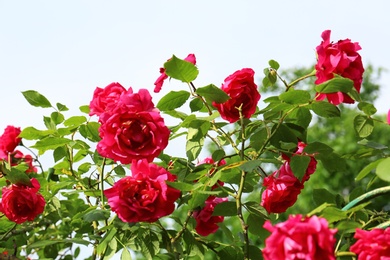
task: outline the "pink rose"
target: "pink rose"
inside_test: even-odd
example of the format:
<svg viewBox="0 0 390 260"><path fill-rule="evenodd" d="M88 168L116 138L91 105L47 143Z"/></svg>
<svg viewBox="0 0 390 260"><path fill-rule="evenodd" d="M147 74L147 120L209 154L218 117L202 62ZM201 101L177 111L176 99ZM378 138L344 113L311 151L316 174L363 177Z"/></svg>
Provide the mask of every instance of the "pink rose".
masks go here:
<svg viewBox="0 0 390 260"><path fill-rule="evenodd" d="M390 110L389 108L387 115L387 122L390 126Z"/></svg>
<svg viewBox="0 0 390 260"><path fill-rule="evenodd" d="M155 93L159 93L160 92L164 82L168 77L168 75L166 75L165 70L164 68L160 68L160 70L159 70L161 74L155 82L154 84L155 86L154 91ZM196 58L194 54L190 54L183 60L190 62L195 65L196 63Z"/></svg>
<svg viewBox="0 0 390 260"><path fill-rule="evenodd" d="M99 116L104 112L111 110L116 104L119 100L120 95L127 90L120 84L118 83L111 83L103 89L98 87L96 88L94 92L93 97L90 103L90 111L89 116L95 115Z"/></svg>
<svg viewBox="0 0 390 260"><path fill-rule="evenodd" d="M351 79L354 83L354 87L360 94L360 91L364 70L361 57L358 52L361 48L358 42L353 43L350 39L340 40L336 43L330 42L330 30L326 30L321 35L323 40L320 45L316 47L318 58L317 64L315 66L317 79L314 84L320 84L333 78L335 74ZM320 94L315 98L318 100L322 100L326 97L330 103L337 105L341 103L354 103L354 100L346 94L341 92L336 93Z"/></svg>
<svg viewBox="0 0 390 260"><path fill-rule="evenodd" d="M20 224L26 221L33 221L36 217L38 215L42 213L44 209L46 203L42 195L38 193L40 186L39 182L33 177L31 180L32 187L21 185L17 185L13 184L9 187L3 187L2 192L2 199L0 203L0 211L10 220L18 224Z"/></svg>
<svg viewBox="0 0 390 260"><path fill-rule="evenodd" d="M8 126L7 126L4 131L3 135L0 136L0 159L6 159L8 158L8 154L13 152L15 149L20 143L22 139L18 137L21 132L21 131L20 127Z"/></svg>
<svg viewBox="0 0 390 260"><path fill-rule="evenodd" d="M197 223L195 229L199 235L206 236L210 234L214 233L218 230L219 226L216 224L223 222L224 218L223 216L213 216L214 209L216 205L222 202L228 201L228 198L220 198L213 196L209 196L207 200L205 201L205 205L201 210L195 211L194 210L193 216Z"/></svg>
<svg viewBox="0 0 390 260"><path fill-rule="evenodd" d="M222 118L232 123L238 121L240 117L238 108L241 107L242 115L246 118L250 118L256 110L257 104L260 99L260 94L257 89L257 86L254 81L254 71L249 68L245 68L238 71L227 77L222 85L221 89L229 95L230 99L223 103L219 103L213 102L213 104L218 110Z"/></svg>
<svg viewBox="0 0 390 260"><path fill-rule="evenodd" d="M358 240L350 247L350 251L358 255L358 260L390 260L390 227L383 229L375 228L369 231L358 229L357 228L355 233L354 238Z"/></svg>
<svg viewBox="0 0 390 260"><path fill-rule="evenodd" d="M272 226L271 222L267 220L263 227L272 233L265 241L265 247L262 252L265 260L291 260L295 259L316 260L330 260L335 259L334 250L334 245L336 240L334 236L337 231L336 229L329 229L326 219L315 216L302 218L302 215L290 216L287 221Z"/></svg>
<svg viewBox="0 0 390 260"><path fill-rule="evenodd" d="M262 198L261 205L266 209L268 213L283 213L296 202L297 198L304 186L294 175L291 170L289 163L286 160L280 168L280 169L274 172L263 180L263 186L267 188L262 192Z"/></svg>
<svg viewBox="0 0 390 260"><path fill-rule="evenodd" d="M144 89L139 90L139 93L133 93L131 87L127 92L123 93L115 107L110 111L101 114L100 117L101 126L99 132L102 139L97 146L97 150L100 155L125 164L131 163L133 160L146 159L150 162L154 160L168 144L170 131L166 126L163 119L160 115L159 110L155 108L151 100L150 93Z"/></svg>
<svg viewBox="0 0 390 260"><path fill-rule="evenodd" d="M160 218L173 212L175 207L174 202L181 196L179 191L167 185L165 181L174 181L176 177L163 168L154 164L149 163L145 160L139 160L132 163L131 168L132 176L125 177L116 182L112 188L104 190L104 194L108 199L108 203L113 211L117 214L120 219L125 222L155 222Z"/></svg>

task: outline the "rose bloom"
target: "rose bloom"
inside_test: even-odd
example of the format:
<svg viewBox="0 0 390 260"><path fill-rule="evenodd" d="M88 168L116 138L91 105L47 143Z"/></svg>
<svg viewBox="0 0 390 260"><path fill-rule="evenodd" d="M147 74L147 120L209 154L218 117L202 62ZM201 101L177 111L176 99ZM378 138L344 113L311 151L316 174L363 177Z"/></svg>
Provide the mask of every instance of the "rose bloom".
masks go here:
<svg viewBox="0 0 390 260"><path fill-rule="evenodd" d="M3 187L2 192L2 199L0 203L0 211L10 220L18 224L20 224L26 221L33 221L37 216L43 212L46 203L42 195L38 193L40 186L39 182L34 178L32 178L31 181L32 186L30 187L23 185L19 185L13 184L9 187Z"/></svg>
<svg viewBox="0 0 390 260"><path fill-rule="evenodd" d="M320 45L316 48L318 57L317 63L315 66L317 79L314 84L320 84L333 78L335 74L351 79L354 83L354 88L360 93L361 84L362 84L364 70L361 57L358 52L361 48L358 42L351 42L351 39L340 40L336 43L330 42L330 37L331 31L326 29L321 35L323 40ZM341 103L354 103L354 100L346 94L341 92L336 93L318 94L316 100L322 100L326 97L330 103L337 105Z"/></svg>
<svg viewBox="0 0 390 260"><path fill-rule="evenodd" d="M155 93L159 93L160 92L164 82L168 77L168 75L166 75L165 70L164 68L160 68L160 72L161 74L155 82L154 84L155 86L154 91ZM196 58L194 54L188 54L188 55L184 60L189 62L195 65L196 65Z"/></svg>
<svg viewBox="0 0 390 260"><path fill-rule="evenodd" d="M261 205L266 209L268 213L283 213L296 202L297 198L304 186L294 175L292 172L288 162L287 161L282 164L279 170L275 171L270 175L265 178L264 177L263 186L267 188L263 191Z"/></svg>
<svg viewBox="0 0 390 260"><path fill-rule="evenodd" d="M174 181L176 177L163 168L154 164L149 163L145 160L139 160L132 163L131 168L132 176L125 177L116 182L112 188L104 190L104 194L108 199L108 203L113 211L117 214L120 219L125 222L155 222L160 218L173 212L175 207L174 202L180 197L180 191L173 188L167 185L165 181Z"/></svg>
<svg viewBox="0 0 390 260"><path fill-rule="evenodd" d="M254 81L254 71L249 68L245 68L238 71L227 77L222 85L221 89L229 95L230 99L223 103L219 103L213 102L213 104L218 110L222 118L232 123L233 123L239 120L240 116L238 108L241 107L242 115L246 118L250 118L256 110L257 104L261 97L258 91L257 86Z"/></svg>
<svg viewBox="0 0 390 260"><path fill-rule="evenodd" d="M15 149L20 143L22 139L18 137L21 132L21 131L20 127L8 126L7 126L4 131L3 135L0 136L0 159L6 159L8 158L8 154L13 152Z"/></svg>
<svg viewBox="0 0 390 260"><path fill-rule="evenodd" d="M358 240L350 247L350 251L358 255L358 260L390 260L390 227L383 229L376 228L369 231L358 229L357 228L355 233L354 238Z"/></svg>
<svg viewBox="0 0 390 260"><path fill-rule="evenodd" d="M101 88L97 87L93 93L93 97L91 101L89 107L90 107L90 111L89 116L95 115L99 116L104 112L111 110L116 104L119 100L120 95L126 91L126 89L120 84L115 82L110 84L104 88Z"/></svg>
<svg viewBox="0 0 390 260"><path fill-rule="evenodd" d="M154 160L168 144L170 131L166 126L163 119L160 115L159 111L153 105L150 94L146 89L142 89L137 93L133 93L131 87L126 93L122 95L117 105L112 111L101 114L100 120L102 124L99 130L101 139L96 147L100 155L125 164L131 163L133 159L137 160L145 158L150 162Z"/></svg>
<svg viewBox="0 0 390 260"><path fill-rule="evenodd" d="M389 108L387 115L387 122L390 126L390 110Z"/></svg>
<svg viewBox="0 0 390 260"><path fill-rule="evenodd" d="M209 196L207 200L205 202L205 206L201 209L197 211L194 211L193 216L197 223L195 229L198 234L203 236L207 236L210 234L214 233L218 230L219 226L216 224L223 222L224 218L224 216L213 216L214 209L216 205L223 202L228 201L228 198L221 198L213 196Z"/></svg>
<svg viewBox="0 0 390 260"><path fill-rule="evenodd" d="M294 260L298 259L311 260L330 260L335 259L334 250L334 245L336 240L334 236L337 231L336 229L329 229L326 219L315 216L302 218L302 215L290 216L287 221L272 226L271 222L267 220L263 227L272 233L265 241L265 247L262 252L265 260Z"/></svg>

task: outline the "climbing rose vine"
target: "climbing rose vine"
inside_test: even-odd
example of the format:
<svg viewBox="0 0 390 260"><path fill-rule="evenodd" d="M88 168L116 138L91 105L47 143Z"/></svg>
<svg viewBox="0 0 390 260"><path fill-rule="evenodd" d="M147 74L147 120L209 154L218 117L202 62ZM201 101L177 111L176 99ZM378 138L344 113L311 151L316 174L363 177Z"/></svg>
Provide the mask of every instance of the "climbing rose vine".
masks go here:
<svg viewBox="0 0 390 260"><path fill-rule="evenodd" d="M311 73L295 78L289 83L278 62L271 59L261 75L251 68L238 68L216 84L198 86L196 80L200 72L197 65L203 59L190 53L183 60L174 55L163 64L153 86L138 89L115 82L96 88L85 105L80 106L80 115L67 116L68 107L61 103L52 103L42 94L33 90L23 91L23 96L33 106L52 110L43 118L44 128L7 126L0 138L0 183L1 187L0 216L0 256L34 259L133 259L304 259L335 259L346 257L361 259L390 259L389 215L385 208L371 208L370 203L374 197L387 195L390 191L388 172L390 162L388 146L369 139L376 126L390 124L389 116L376 116L375 106L361 98L364 71L359 44L348 39L330 42L331 30L325 30L313 56L317 61ZM356 181L364 183L365 188L355 190L348 195L333 194L318 183L312 182L320 166L332 176L346 172L346 160L354 162L365 159L369 163L356 174ZM310 140L311 124L342 119L342 104L357 103L355 117L349 128L331 133L319 140ZM355 131L358 144L365 147L354 154L340 155L327 142L333 138L342 138L346 131ZM295 207L305 189L312 189L314 202L297 212ZM260 93L259 88L282 91ZM163 85L167 94L160 96Z"/></svg>

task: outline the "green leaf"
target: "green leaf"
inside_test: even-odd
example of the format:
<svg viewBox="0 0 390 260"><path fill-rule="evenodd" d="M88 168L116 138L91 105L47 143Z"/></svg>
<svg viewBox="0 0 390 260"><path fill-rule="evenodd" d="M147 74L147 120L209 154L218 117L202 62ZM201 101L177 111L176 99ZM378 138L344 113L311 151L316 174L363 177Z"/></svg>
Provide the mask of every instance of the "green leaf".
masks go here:
<svg viewBox="0 0 390 260"><path fill-rule="evenodd" d="M291 89L287 92L285 92L280 95L279 94L279 99L284 102L290 104L304 104L309 103L309 102L311 99L310 95L307 91L301 90L297 90Z"/></svg>
<svg viewBox="0 0 390 260"><path fill-rule="evenodd" d="M226 202L222 202L216 205L214 209L213 216L233 216L237 215L237 209L236 202L232 201L228 201Z"/></svg>
<svg viewBox="0 0 390 260"><path fill-rule="evenodd" d="M60 103L56 103L56 106L59 111L68 111L69 110L65 105Z"/></svg>
<svg viewBox="0 0 390 260"><path fill-rule="evenodd" d="M77 127L86 122L87 122L87 118L84 116L73 116L64 121L64 125L69 127L71 126L75 126Z"/></svg>
<svg viewBox="0 0 390 260"><path fill-rule="evenodd" d="M33 140L40 139L47 136L52 134L56 132L52 130L39 130L33 127L27 127L25 128L24 128L19 136L25 139L29 140Z"/></svg>
<svg viewBox="0 0 390 260"><path fill-rule="evenodd" d="M40 140L36 142L36 144L30 147L37 149L38 151L39 149L39 154L43 154L44 152L48 150L55 149L58 147L60 147L70 143L71 141L70 139L59 137L47 137L45 138Z"/></svg>
<svg viewBox="0 0 390 260"><path fill-rule="evenodd" d="M376 113L377 111L377 110L373 104L366 102L360 102L358 105L359 110L360 110L366 114L368 116L370 116Z"/></svg>
<svg viewBox="0 0 390 260"><path fill-rule="evenodd" d="M362 179L368 175L371 171L377 167L380 162L384 160L385 159L380 159L373 162L372 162L362 169L356 177L355 180L358 181Z"/></svg>
<svg viewBox="0 0 390 260"><path fill-rule="evenodd" d="M33 106L38 107L44 107L42 108L52 107L51 103L49 101L46 97L42 95L38 92L33 90L23 91L22 93L27 101Z"/></svg>
<svg viewBox="0 0 390 260"><path fill-rule="evenodd" d="M314 101L309 107L313 112L322 117L328 118L335 117L340 117L340 111L337 106L334 105L325 101Z"/></svg>
<svg viewBox="0 0 390 260"><path fill-rule="evenodd" d="M214 162L216 162L222 159L223 159L223 158L225 155L225 151L220 149L215 150L212 154L212 158Z"/></svg>
<svg viewBox="0 0 390 260"><path fill-rule="evenodd" d="M359 137L364 138L369 136L372 132L374 128L374 123L373 119L367 116L363 115L357 115L354 119L354 127Z"/></svg>
<svg viewBox="0 0 390 260"><path fill-rule="evenodd" d="M191 191L195 189L194 184L193 184L182 182L177 181L173 182L166 181L167 184L172 187L178 190L183 191Z"/></svg>
<svg viewBox="0 0 390 260"><path fill-rule="evenodd" d="M330 93L341 92L346 93L350 92L354 85L353 81L349 79L340 77L336 77L334 78L329 80L316 86L315 89L318 93Z"/></svg>
<svg viewBox="0 0 390 260"><path fill-rule="evenodd" d="M218 255L219 259L240 260L245 258L244 257L242 250L240 248L236 246L227 246L225 247L219 251L218 250Z"/></svg>
<svg viewBox="0 0 390 260"><path fill-rule="evenodd" d="M80 111L86 114L89 114L90 110L89 105L82 105L84 106L80 106L79 109Z"/></svg>
<svg viewBox="0 0 390 260"><path fill-rule="evenodd" d="M196 209L198 207L203 207L206 200L209 196L209 194L205 194L198 191L194 191L192 194L192 195L188 202L188 206L192 209Z"/></svg>
<svg viewBox="0 0 390 260"><path fill-rule="evenodd" d="M347 212L337 208L333 207L326 207L322 212L321 216L328 220L329 223L333 223L347 218Z"/></svg>
<svg viewBox="0 0 390 260"><path fill-rule="evenodd" d="M164 64L165 72L168 76L174 78L183 82L189 83L195 80L199 72L195 65L190 62L180 59L173 55L171 59L169 60Z"/></svg>
<svg viewBox="0 0 390 260"><path fill-rule="evenodd" d="M83 216L83 220L87 222L91 222L95 221L104 220L108 219L110 215L110 211L107 210L95 209L88 212Z"/></svg>
<svg viewBox="0 0 390 260"><path fill-rule="evenodd" d="M309 153L307 154L322 153L327 154L333 152L333 149L327 145L323 143L319 142L313 142L311 143L310 143L304 148L304 152Z"/></svg>
<svg viewBox="0 0 390 260"><path fill-rule="evenodd" d="M53 122L57 125L63 122L64 118L64 117L61 113L54 111L56 112L51 113L51 116L50 116Z"/></svg>
<svg viewBox="0 0 390 260"><path fill-rule="evenodd" d="M385 181L390 182L390 157L389 157L385 159L380 161L376 169L376 175L381 179Z"/></svg>
<svg viewBox="0 0 390 260"><path fill-rule="evenodd" d="M262 164L262 161L260 160L250 160L252 161L247 161L240 165L239 168L244 171L247 172L251 172Z"/></svg>
<svg viewBox="0 0 390 260"><path fill-rule="evenodd" d="M163 97L161 98L156 107L160 110L163 111L172 110L182 106L189 98L191 94L187 91L181 90L183 91L171 91Z"/></svg>
<svg viewBox="0 0 390 260"><path fill-rule="evenodd" d="M290 165L293 172L295 176L296 177L301 181L305 174L309 164L311 160L311 157L309 156L300 155L296 155L291 157Z"/></svg>
<svg viewBox="0 0 390 260"><path fill-rule="evenodd" d="M312 115L309 110L305 107L299 107L291 112L286 118L286 122L288 122L299 126L305 129L307 129L311 121L312 117Z"/></svg>
<svg viewBox="0 0 390 260"><path fill-rule="evenodd" d="M388 146L378 143L370 141L367 140L367 139L363 139L361 140L357 143L374 149L379 150L387 149L388 147Z"/></svg>
<svg viewBox="0 0 390 260"><path fill-rule="evenodd" d="M4 176L7 180L14 184L24 185L29 186L31 187L32 185L30 179L27 174L14 167L12 167L9 169L8 165L5 164L3 160L1 163L0 161L0 171Z"/></svg>
<svg viewBox="0 0 390 260"><path fill-rule="evenodd" d="M338 232L343 233L353 233L355 232L357 228L361 228L362 226L363 225L359 223L351 220L342 220L344 221L339 222L336 227L338 231Z"/></svg>
<svg viewBox="0 0 390 260"><path fill-rule="evenodd" d="M124 247L121 254L121 258L119 259L124 260L131 260L132 258L130 253L128 249L126 248L128 247Z"/></svg>
<svg viewBox="0 0 390 260"><path fill-rule="evenodd" d="M223 103L230 99L229 95L225 92L219 88L212 84L211 84L204 87L198 88L196 91L197 94L204 97L209 102Z"/></svg>
<svg viewBox="0 0 390 260"><path fill-rule="evenodd" d="M203 108L204 104L202 100L200 99L202 98L194 98L190 103L189 105L191 110L191 112L195 112L201 110Z"/></svg>
<svg viewBox="0 0 390 260"><path fill-rule="evenodd" d="M274 132L270 140L270 143L274 146L280 149L284 149L286 144L290 144L296 147L298 140L294 133L284 124L281 124L276 130L276 125L273 127L272 132Z"/></svg>
<svg viewBox="0 0 390 260"><path fill-rule="evenodd" d="M193 160L197 159L203 147L204 143L204 138L202 138L200 139L195 141L189 140L186 143L186 154L189 161L193 161Z"/></svg>
<svg viewBox="0 0 390 260"><path fill-rule="evenodd" d="M43 248L43 247L59 243L61 242L58 240L41 240L36 242L35 242L27 246L27 248L31 249L38 248Z"/></svg>
<svg viewBox="0 0 390 260"><path fill-rule="evenodd" d="M247 218L246 224L248 225L248 231L252 234L261 237L267 237L269 232L263 228L263 226L265 222L265 218L259 217L258 215L250 214L249 215Z"/></svg>
<svg viewBox="0 0 390 260"><path fill-rule="evenodd" d="M278 62L272 59L271 60L270 59L268 63L272 69L277 70L278 70L280 66Z"/></svg>
<svg viewBox="0 0 390 260"><path fill-rule="evenodd" d="M327 203L335 204L335 195L323 188L319 189L314 189L313 192L313 199L315 203L317 206Z"/></svg>
<svg viewBox="0 0 390 260"><path fill-rule="evenodd" d="M97 247L97 253L100 255L104 252L109 245L110 241L113 240L114 237L117 232L117 229L115 227L111 227L100 242Z"/></svg>

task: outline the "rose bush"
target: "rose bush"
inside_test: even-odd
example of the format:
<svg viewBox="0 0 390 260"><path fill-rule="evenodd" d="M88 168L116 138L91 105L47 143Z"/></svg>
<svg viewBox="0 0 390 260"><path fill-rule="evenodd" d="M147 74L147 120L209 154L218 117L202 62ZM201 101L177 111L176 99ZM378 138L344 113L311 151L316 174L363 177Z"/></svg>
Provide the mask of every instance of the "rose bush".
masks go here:
<svg viewBox="0 0 390 260"><path fill-rule="evenodd" d="M8 256L35 259L71 259L84 257L80 252L89 252L86 259L108 259L112 257L148 259L332 259L350 257L364 259L370 255L388 257L388 200L382 205L372 199L385 197L390 191L388 172L390 149L370 137L377 128L384 127L382 136L388 135L388 118L376 115L375 105L363 100L360 92L364 70L359 53L360 45L349 40L330 42L330 30L322 33L323 42L317 47L318 60L314 72L292 78L280 70L280 65L272 59L263 71L262 90L277 84L282 93L259 93L253 69L247 68L236 71L225 79L220 88L213 84L197 86L195 81L199 73L194 53L182 60L173 55L164 65L153 89L158 93L167 77L182 82L188 89L172 89L155 103L148 89L125 88L118 82L94 89L89 104L80 107L80 115L68 116L66 105L57 102L54 106L44 95L32 89L21 93L31 105L52 110L43 118L44 130L29 126L22 130L9 125L0 139L0 165L2 193L0 208L0 253ZM317 176L322 174L330 179L353 171L355 181L335 194L328 189L328 183L318 182ZM353 131L358 150L341 154L327 142L336 138L343 138L347 131ZM312 125L322 125L332 121L345 123L317 138L311 138ZM353 120L341 118L344 111L338 104L358 102ZM295 207L307 190L312 196L301 208ZM309 77L317 77L315 84L302 85ZM366 165L356 174L349 165ZM53 157L51 162L42 159L42 155ZM204 152L210 156L200 161ZM28 154L22 153L19 149L28 149Z"/></svg>

